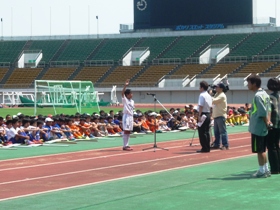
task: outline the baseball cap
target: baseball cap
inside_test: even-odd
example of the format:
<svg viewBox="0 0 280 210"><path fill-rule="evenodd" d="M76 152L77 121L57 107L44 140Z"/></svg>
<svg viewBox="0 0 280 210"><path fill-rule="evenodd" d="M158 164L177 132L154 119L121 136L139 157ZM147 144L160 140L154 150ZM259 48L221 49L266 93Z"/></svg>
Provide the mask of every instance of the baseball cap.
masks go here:
<svg viewBox="0 0 280 210"><path fill-rule="evenodd" d="M220 88L225 89L225 85L222 83L218 83L220 84L215 85Z"/></svg>
<svg viewBox="0 0 280 210"><path fill-rule="evenodd" d="M52 122L54 121L50 118L48 116L45 120L45 122Z"/></svg>
<svg viewBox="0 0 280 210"><path fill-rule="evenodd" d="M149 113L149 116L157 116L157 113L156 112L153 112Z"/></svg>

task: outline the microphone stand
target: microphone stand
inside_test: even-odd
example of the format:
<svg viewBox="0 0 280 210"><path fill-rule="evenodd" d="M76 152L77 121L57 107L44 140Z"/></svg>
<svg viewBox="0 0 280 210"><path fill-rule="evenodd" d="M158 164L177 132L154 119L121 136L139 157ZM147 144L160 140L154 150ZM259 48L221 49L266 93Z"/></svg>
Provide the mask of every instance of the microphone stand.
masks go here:
<svg viewBox="0 0 280 210"><path fill-rule="evenodd" d="M143 151L147 150L154 149L154 153L156 150L157 149L159 149L168 151L168 149L162 148L157 146L156 133L156 118L154 121L155 130L154 135L154 145L151 147L143 149ZM153 96L154 100L154 112L156 112L156 103L157 101L160 105L161 104L157 99L155 95L157 94L152 94L148 93L150 94L147 93L147 95L149 95Z"/></svg>

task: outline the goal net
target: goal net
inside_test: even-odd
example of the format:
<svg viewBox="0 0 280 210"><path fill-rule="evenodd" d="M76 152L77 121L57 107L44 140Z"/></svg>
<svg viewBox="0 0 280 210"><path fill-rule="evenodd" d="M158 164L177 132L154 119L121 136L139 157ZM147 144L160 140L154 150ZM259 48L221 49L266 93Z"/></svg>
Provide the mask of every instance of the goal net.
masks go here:
<svg viewBox="0 0 280 210"><path fill-rule="evenodd" d="M99 92L95 91L93 83L90 81L62 81L56 80L35 80L34 87L35 88L34 93L34 113L35 115L39 114L41 108L50 109L50 113L59 114L67 114L72 115L77 112L81 113L89 113L91 114L96 111L100 111L99 106L99 100L98 93ZM46 113L46 111L43 112Z"/></svg>

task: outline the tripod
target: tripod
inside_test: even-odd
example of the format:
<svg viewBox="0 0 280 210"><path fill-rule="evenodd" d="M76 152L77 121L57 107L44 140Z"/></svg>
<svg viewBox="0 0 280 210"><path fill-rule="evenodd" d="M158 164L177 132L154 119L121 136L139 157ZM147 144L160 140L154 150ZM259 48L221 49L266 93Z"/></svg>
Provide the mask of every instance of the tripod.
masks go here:
<svg viewBox="0 0 280 210"><path fill-rule="evenodd" d="M162 148L157 146L156 135L156 131L155 129L154 135L154 143L153 147L143 149L143 151L151 149L155 149L154 150L155 153L156 149L159 149L168 151L168 149ZM149 95L153 96L154 100L154 112L156 112L156 102L157 102L162 105L157 99L156 96L156 94L148 93L146 94ZM156 120L155 118L154 123L155 128L156 128Z"/></svg>

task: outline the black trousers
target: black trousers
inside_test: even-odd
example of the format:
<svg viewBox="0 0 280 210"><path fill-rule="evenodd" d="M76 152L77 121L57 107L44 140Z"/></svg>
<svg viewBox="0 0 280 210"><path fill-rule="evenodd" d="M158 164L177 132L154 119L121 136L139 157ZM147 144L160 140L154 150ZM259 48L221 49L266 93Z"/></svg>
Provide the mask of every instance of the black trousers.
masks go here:
<svg viewBox="0 0 280 210"><path fill-rule="evenodd" d="M271 170L272 173L280 173L280 150L279 146L280 134L280 129L276 129L274 127L271 131L270 129L267 136L266 135L267 141L266 139L268 152L268 157Z"/></svg>
<svg viewBox="0 0 280 210"><path fill-rule="evenodd" d="M202 113L203 116L203 114L207 117L201 127L198 127L198 131L200 143L202 148L201 150L205 152L209 152L210 150L210 124L211 120L210 117L210 113L206 113Z"/></svg>

